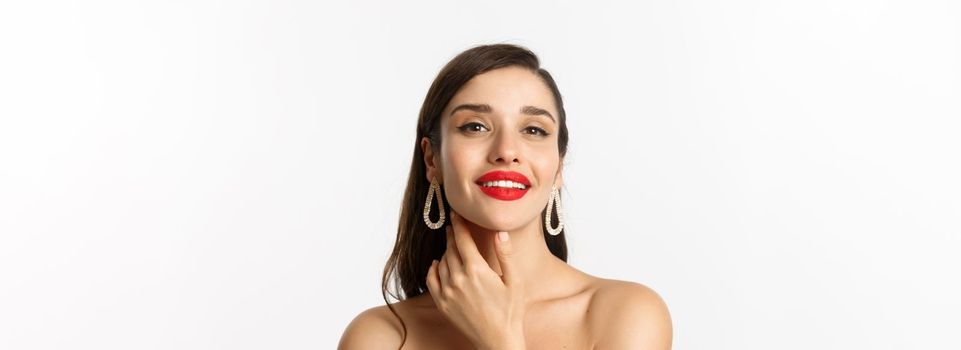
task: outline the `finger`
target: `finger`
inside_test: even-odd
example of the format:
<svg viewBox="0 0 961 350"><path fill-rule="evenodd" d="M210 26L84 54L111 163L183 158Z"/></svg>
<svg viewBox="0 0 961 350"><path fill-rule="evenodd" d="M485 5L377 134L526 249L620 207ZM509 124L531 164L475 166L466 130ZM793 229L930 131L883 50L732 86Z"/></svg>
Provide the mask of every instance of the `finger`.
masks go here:
<svg viewBox="0 0 961 350"><path fill-rule="evenodd" d="M496 241L495 246L496 255L499 262L502 273L502 279L506 285L511 286L519 283L514 266L513 251L510 239L510 233L502 231L498 233L498 237L494 240Z"/></svg>
<svg viewBox="0 0 961 350"><path fill-rule="evenodd" d="M447 263L449 270L452 275L458 273L463 273L463 264L457 247L457 243L454 237L453 228L449 226L446 230L447 248L445 255L447 258Z"/></svg>
<svg viewBox="0 0 961 350"><path fill-rule="evenodd" d="M437 264L436 268L438 275L442 291L450 282L450 272L447 260L448 260L448 254L445 253Z"/></svg>
<svg viewBox="0 0 961 350"><path fill-rule="evenodd" d="M437 303L436 298L440 296L442 292L441 285L438 274L437 264L437 260L432 260L431 264L427 272L426 281L427 287L431 294L432 298L435 298L435 303Z"/></svg>
<svg viewBox="0 0 961 350"><path fill-rule="evenodd" d="M486 262L480 253L464 219L452 210L451 215L452 228L456 247L462 262L465 265L485 263L486 267Z"/></svg>

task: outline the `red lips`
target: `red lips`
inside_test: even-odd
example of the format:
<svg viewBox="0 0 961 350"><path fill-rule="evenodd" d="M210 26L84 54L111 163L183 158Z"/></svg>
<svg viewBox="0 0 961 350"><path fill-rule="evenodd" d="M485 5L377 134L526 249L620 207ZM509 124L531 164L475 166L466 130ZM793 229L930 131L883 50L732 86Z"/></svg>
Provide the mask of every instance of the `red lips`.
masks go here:
<svg viewBox="0 0 961 350"><path fill-rule="evenodd" d="M491 171L478 178L475 182L485 194L497 199L510 201L518 199L524 196L530 188L530 182L523 174L512 171ZM525 189L498 187L492 187L484 186L483 183L493 181L511 181L525 185Z"/></svg>

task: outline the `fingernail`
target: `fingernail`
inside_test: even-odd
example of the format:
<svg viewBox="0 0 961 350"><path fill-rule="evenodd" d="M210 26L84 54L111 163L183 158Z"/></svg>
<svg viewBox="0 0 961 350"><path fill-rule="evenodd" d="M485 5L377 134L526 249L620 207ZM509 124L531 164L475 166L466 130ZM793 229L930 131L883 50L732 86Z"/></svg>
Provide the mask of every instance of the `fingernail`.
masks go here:
<svg viewBox="0 0 961 350"><path fill-rule="evenodd" d="M509 234L506 232L502 231L498 233L498 237L501 242L505 242L509 240Z"/></svg>

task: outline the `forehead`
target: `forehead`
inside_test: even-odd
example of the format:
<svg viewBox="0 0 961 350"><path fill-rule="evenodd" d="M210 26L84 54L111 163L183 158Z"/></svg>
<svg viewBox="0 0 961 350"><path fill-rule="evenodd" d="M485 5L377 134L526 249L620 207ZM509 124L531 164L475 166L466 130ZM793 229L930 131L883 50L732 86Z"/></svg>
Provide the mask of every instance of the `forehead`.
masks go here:
<svg viewBox="0 0 961 350"><path fill-rule="evenodd" d="M537 73L521 67L505 67L486 72L478 75L469 80L453 97L444 110L444 115L449 115L454 107L463 103L489 104L494 112L504 114L517 113L522 106L534 106L547 110L553 115L557 115L554 104L552 92Z"/></svg>

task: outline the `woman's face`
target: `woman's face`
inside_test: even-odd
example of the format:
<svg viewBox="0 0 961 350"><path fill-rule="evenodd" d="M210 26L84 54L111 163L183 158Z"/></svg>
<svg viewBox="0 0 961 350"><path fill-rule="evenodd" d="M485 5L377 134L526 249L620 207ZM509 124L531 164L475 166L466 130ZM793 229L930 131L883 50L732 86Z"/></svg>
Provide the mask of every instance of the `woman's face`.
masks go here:
<svg viewBox="0 0 961 350"><path fill-rule="evenodd" d="M486 229L512 231L536 223L549 198L553 186L561 187L562 183L557 133L559 129L557 112L551 90L535 72L519 67L504 67L475 76L459 90L442 112L440 127L442 139L439 155L432 152L427 138L422 139L421 146L424 151L428 182L434 176L442 183L450 206L466 219ZM482 178L485 174L491 176L487 180L508 180L511 174L490 174L493 170L519 173L523 178L514 177L514 188L491 187ZM518 184L527 185L525 189L517 189Z"/></svg>

